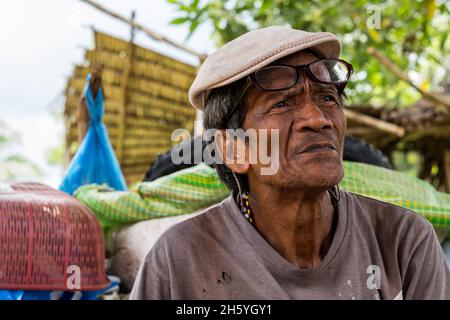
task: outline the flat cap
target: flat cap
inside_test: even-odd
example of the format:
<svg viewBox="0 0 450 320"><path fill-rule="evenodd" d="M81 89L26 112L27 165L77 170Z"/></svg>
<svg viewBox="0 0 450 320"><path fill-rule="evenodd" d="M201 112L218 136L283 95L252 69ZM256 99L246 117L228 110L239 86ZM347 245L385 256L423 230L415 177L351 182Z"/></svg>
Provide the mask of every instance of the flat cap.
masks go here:
<svg viewBox="0 0 450 320"><path fill-rule="evenodd" d="M279 59L304 49L310 48L320 52L326 58L338 58L340 54L341 48L339 40L334 34L327 32L319 32L313 33L295 29L288 27L272 26L264 28L250 31L226 44L207 57L207 58L201 66L193 83L189 91L189 99L192 105L198 109L203 110L206 102L207 97L211 89L227 85L249 75L259 69Z"/></svg>

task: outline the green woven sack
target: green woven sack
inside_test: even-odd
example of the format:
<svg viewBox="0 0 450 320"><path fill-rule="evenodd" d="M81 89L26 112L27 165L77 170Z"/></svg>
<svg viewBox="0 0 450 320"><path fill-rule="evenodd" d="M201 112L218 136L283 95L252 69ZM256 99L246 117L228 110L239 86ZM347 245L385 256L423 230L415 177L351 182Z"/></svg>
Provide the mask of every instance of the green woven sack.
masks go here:
<svg viewBox="0 0 450 320"><path fill-rule="evenodd" d="M75 192L74 196L91 208L97 216L103 226L107 227L156 218L191 213L219 202L228 196L229 192L225 186L219 179L215 170L203 163L193 167L179 171L151 182L138 183L135 192L121 192L112 190L105 185L89 185L81 187ZM343 190L373 198L413 210L425 216L435 227L444 228L450 228L450 195L436 191L432 186L421 180L402 173L366 164L344 161L345 176L340 185Z"/></svg>
<svg viewBox="0 0 450 320"><path fill-rule="evenodd" d="M193 167L175 172L151 182L144 182L137 184L135 192L126 191L126 192L112 190L106 185L88 185L81 187L74 193L75 197L92 209L100 221L103 227L107 227L151 219L191 213L219 202L229 195L229 191L219 179L214 169L202 163Z"/></svg>
<svg viewBox="0 0 450 320"><path fill-rule="evenodd" d="M444 228L450 228L450 194L436 191L433 186L424 181L406 174L399 172L375 166L360 163L344 161L345 178L340 182L340 187L344 190L376 199L410 209L424 215L435 227Z"/></svg>

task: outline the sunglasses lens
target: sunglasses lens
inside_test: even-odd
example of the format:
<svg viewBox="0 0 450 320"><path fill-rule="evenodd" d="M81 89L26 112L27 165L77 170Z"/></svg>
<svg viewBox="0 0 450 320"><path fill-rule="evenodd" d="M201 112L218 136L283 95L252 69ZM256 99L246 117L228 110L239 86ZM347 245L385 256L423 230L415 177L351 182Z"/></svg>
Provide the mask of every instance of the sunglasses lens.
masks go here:
<svg viewBox="0 0 450 320"><path fill-rule="evenodd" d="M349 67L344 62L336 60L330 60L320 60L311 64L309 67L312 73L318 80L335 84L345 82L349 80L351 73Z"/></svg>
<svg viewBox="0 0 450 320"><path fill-rule="evenodd" d="M293 85L297 82L297 73L295 69L291 67L285 66L268 66L258 71L254 74L257 84L262 88L268 90L279 90L284 89Z"/></svg>

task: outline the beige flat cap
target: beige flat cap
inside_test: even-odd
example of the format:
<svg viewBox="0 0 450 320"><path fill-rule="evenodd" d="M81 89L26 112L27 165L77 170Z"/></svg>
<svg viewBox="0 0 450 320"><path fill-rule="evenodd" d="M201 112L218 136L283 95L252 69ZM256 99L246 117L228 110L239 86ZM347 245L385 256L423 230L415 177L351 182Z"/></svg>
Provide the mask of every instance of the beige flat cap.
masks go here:
<svg viewBox="0 0 450 320"><path fill-rule="evenodd" d="M211 89L224 86L247 76L259 69L281 58L301 50L308 48L312 48L318 51L327 58L338 58L340 54L341 48L339 40L334 34L327 32L320 32L314 33L293 29L289 27L272 26L249 32L231 41L210 55L208 57L201 66L195 79L189 91L189 99L192 105L198 109L203 110L206 102L207 97Z"/></svg>

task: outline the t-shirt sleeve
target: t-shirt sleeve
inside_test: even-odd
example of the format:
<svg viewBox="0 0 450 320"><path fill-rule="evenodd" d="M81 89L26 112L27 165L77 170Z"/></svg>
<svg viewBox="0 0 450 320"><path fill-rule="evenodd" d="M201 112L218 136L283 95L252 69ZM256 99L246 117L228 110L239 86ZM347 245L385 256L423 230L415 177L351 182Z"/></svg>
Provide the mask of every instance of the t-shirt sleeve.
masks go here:
<svg viewBox="0 0 450 320"><path fill-rule="evenodd" d="M164 300L171 299L170 285L170 281L168 273L167 261L163 244L157 242L153 248L151 249L142 263L139 270L132 290L129 299L132 300Z"/></svg>
<svg viewBox="0 0 450 320"><path fill-rule="evenodd" d="M416 240L417 245L412 250L403 283L403 298L411 300L440 299L450 300L450 273L445 255L436 236L432 225L426 220L422 227L423 233Z"/></svg>

